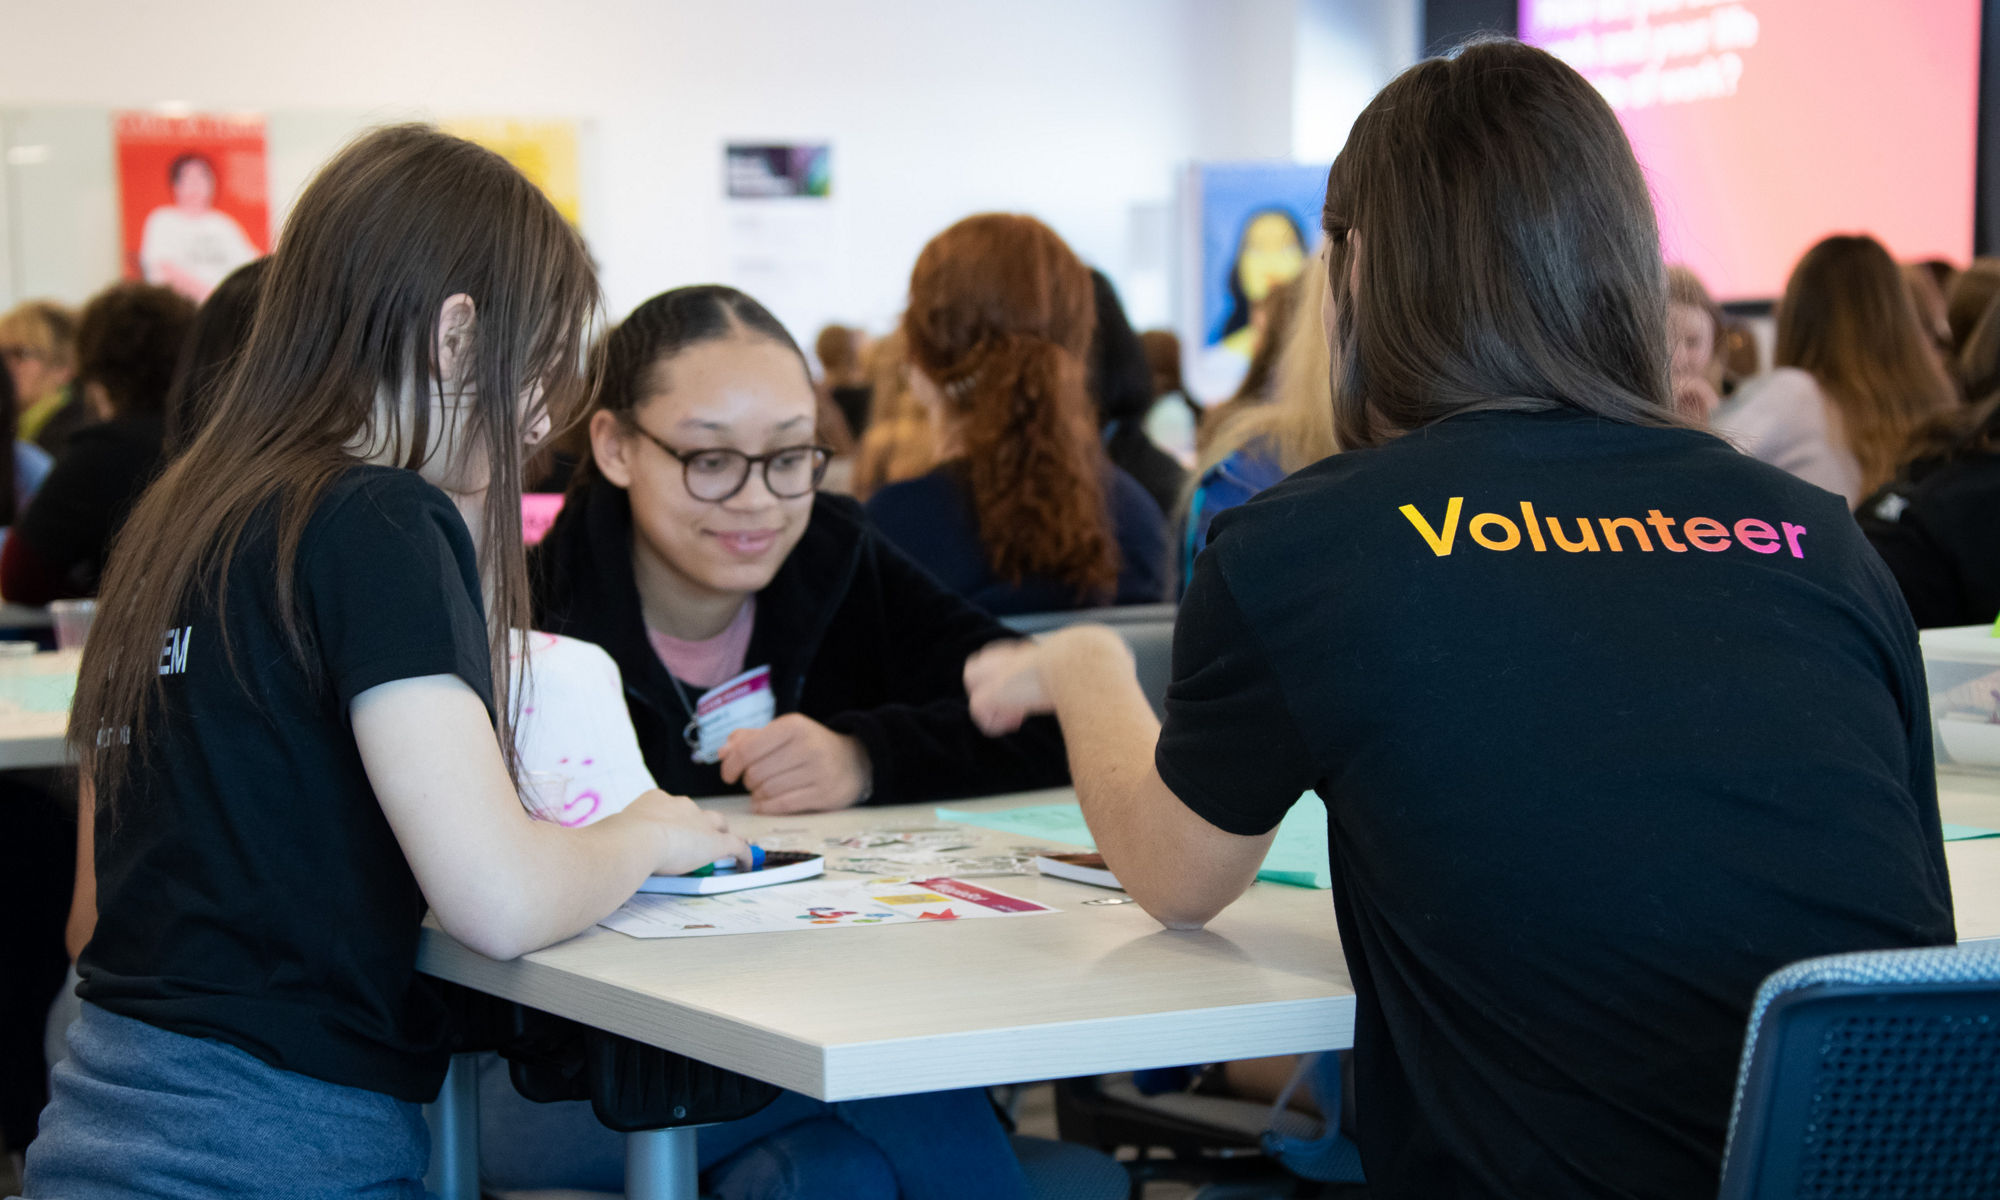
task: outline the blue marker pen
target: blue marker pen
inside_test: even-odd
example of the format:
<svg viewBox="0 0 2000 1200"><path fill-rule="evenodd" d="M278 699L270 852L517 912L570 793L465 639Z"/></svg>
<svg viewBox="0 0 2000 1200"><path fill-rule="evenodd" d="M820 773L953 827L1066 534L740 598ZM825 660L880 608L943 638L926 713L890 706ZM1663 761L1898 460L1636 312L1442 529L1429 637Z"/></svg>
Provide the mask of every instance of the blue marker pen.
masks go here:
<svg viewBox="0 0 2000 1200"><path fill-rule="evenodd" d="M737 861L734 857L720 858L713 862L686 874L690 877L700 877L720 873L732 873L739 869ZM751 871L762 870L765 862L765 851L761 846L752 845L750 849L751 853Z"/></svg>

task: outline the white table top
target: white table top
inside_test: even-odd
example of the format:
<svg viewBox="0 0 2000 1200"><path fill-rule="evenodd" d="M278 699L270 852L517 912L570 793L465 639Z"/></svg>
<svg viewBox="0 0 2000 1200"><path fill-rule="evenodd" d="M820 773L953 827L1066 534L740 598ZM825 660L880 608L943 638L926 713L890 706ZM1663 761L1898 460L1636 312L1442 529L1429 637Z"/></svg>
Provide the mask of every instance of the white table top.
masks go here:
<svg viewBox="0 0 2000 1200"><path fill-rule="evenodd" d="M1951 878L1958 932L1961 942L2000 938L2000 837L1946 843L1946 855ZM1948 822L2000 830L2000 777L1940 772L1938 780L1941 818Z"/></svg>
<svg viewBox="0 0 2000 1200"><path fill-rule="evenodd" d="M60 767L69 761L64 739L68 718L66 712L31 712L19 710L4 700L5 680L29 676L75 675L80 656L79 650L40 653L23 657L0 657L0 770Z"/></svg>
<svg viewBox="0 0 2000 1200"><path fill-rule="evenodd" d="M470 953L432 925L426 928L419 965L432 974L827 1100L836 1100L1351 1046L1355 1007L1326 892L1260 883L1201 933L1167 932L1134 905L1099 907L1082 902L1116 894L1056 879L1001 876L990 884L1064 910L1053 916L713 938L638 940L600 929L508 964ZM1961 939L2000 938L2000 838L1947 844ZM933 824L927 806L773 818L751 816L738 801L721 803L753 838L783 832L821 837L858 830ZM2000 829L2000 778L1948 776L1939 779L1945 820ZM1060 790L953 805L998 808L1071 799ZM993 847L1033 840L970 829Z"/></svg>
<svg viewBox="0 0 2000 1200"><path fill-rule="evenodd" d="M1083 902L1120 894L1054 878L1009 875L981 882L1062 909L1055 915L689 939L636 940L601 928L507 964L485 959L427 926L418 964L432 974L821 1098L839 1100L1342 1047L1352 1043L1354 1001L1337 940L1329 892L1260 883L1200 933L1166 931L1135 905L1089 906ZM934 825L929 806L853 810L807 817L754 817L728 801L752 839L781 830L810 830L817 838L860 830ZM1007 807L1073 799L1067 789L956 804L952 807ZM968 827L988 845L1007 848L1034 840Z"/></svg>

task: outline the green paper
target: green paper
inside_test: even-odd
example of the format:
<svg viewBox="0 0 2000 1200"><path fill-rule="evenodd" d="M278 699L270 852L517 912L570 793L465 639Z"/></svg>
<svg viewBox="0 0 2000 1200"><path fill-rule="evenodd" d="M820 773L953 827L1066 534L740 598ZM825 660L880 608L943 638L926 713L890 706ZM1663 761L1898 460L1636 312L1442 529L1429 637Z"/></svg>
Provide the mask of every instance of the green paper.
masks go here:
<svg viewBox="0 0 2000 1200"><path fill-rule="evenodd" d="M1257 878L1261 880L1323 890L1331 886L1325 809L1316 793L1308 792L1287 813ZM940 807L935 810L939 820L963 823L1012 835L1045 839L1095 850L1096 846L1078 805L1072 803L1034 806L985 812L969 812Z"/></svg>
<svg viewBox="0 0 2000 1200"><path fill-rule="evenodd" d="M2000 836L2000 830L1995 830L1946 822L1942 824L1944 842L1954 841L1973 840Z"/></svg>
<svg viewBox="0 0 2000 1200"><path fill-rule="evenodd" d="M1095 844L1077 803L1025 807L985 812L966 812L942 807L936 808L936 816L942 820L967 824L1014 835L1038 838L1094 849Z"/></svg>
<svg viewBox="0 0 2000 1200"><path fill-rule="evenodd" d="M1317 793L1308 791L1287 813L1280 825L1276 837L1258 874L1260 880L1318 889L1329 889L1331 885L1327 816L1323 802Z"/></svg>
<svg viewBox="0 0 2000 1200"><path fill-rule="evenodd" d="M76 675L62 673L0 677L0 710L38 714L69 712L77 682Z"/></svg>

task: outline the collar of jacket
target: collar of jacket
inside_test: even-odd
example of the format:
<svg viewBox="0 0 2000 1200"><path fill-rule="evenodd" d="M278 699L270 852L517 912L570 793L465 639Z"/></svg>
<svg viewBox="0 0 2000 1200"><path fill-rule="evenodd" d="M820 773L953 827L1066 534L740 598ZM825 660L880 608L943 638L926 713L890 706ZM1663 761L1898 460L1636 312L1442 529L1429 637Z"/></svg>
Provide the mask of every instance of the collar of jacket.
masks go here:
<svg viewBox="0 0 2000 1200"><path fill-rule="evenodd" d="M597 643L611 655L622 673L627 694L678 725L691 719L647 636L633 568L633 518L626 490L597 478L571 494L553 528L531 557L536 628ZM779 712L797 711L808 671L836 611L845 599L861 559L866 525L859 505L850 498L817 494L806 530L771 582L757 594L758 611L745 666L770 664Z"/></svg>

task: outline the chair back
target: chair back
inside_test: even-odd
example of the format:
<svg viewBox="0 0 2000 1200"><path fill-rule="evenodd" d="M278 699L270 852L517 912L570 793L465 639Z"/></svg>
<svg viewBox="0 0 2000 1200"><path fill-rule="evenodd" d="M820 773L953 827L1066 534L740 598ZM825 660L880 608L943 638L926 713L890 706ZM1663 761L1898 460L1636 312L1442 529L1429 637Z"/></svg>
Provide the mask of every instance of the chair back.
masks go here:
<svg viewBox="0 0 2000 1200"><path fill-rule="evenodd" d="M1031 636L1079 624L1104 624L1118 633L1133 653L1138 681L1156 715L1164 719L1164 697L1171 678L1171 659L1175 606L1168 603L1022 615L1004 618L1003 623L1016 632Z"/></svg>
<svg viewBox="0 0 2000 1200"><path fill-rule="evenodd" d="M1723 1172L1721 1200L1845 1200L1888 1195L1911 1200L1962 1200L2000 1196L2000 941L1959 946L1845 954L1806 960L1777 971L1760 988L1752 1010Z"/></svg>
<svg viewBox="0 0 2000 1200"><path fill-rule="evenodd" d="M1024 634L1037 634L1079 623L1103 624L1118 627L1131 624L1173 623L1177 609L1173 603L1129 605L1078 610L1024 614L1002 617L1002 623L1016 632Z"/></svg>

